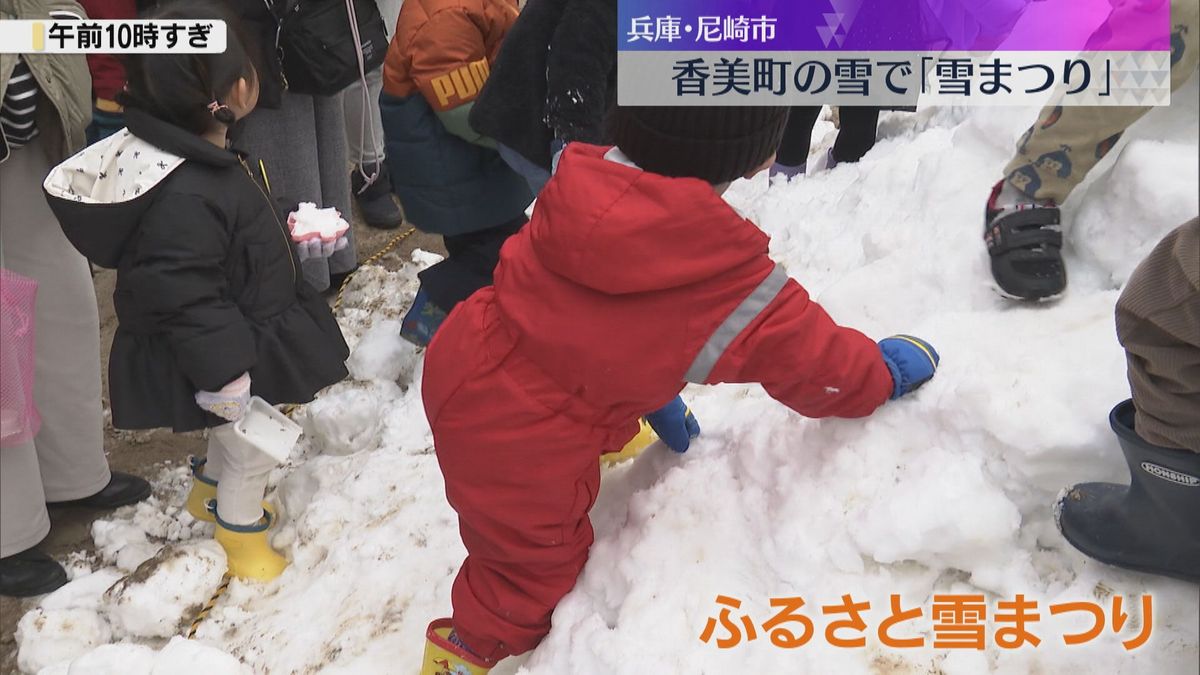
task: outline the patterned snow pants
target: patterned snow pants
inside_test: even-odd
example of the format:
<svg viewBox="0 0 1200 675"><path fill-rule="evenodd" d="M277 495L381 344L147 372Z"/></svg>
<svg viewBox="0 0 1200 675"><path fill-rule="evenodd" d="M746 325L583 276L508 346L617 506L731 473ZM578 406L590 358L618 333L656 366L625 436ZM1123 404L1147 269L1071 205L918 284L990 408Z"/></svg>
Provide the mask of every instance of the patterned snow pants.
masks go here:
<svg viewBox="0 0 1200 675"><path fill-rule="evenodd" d="M1005 169L1006 180L1015 188L1032 199L1049 200L1061 205L1070 193L1117 143L1126 129L1153 108L1147 107L1105 106L1101 107L1064 106L1053 103L1042 110L1037 120L1022 139L1016 155ZM1173 91L1178 90L1196 70L1200 54L1198 9L1200 5L1196 0L1171 0L1171 86Z"/></svg>

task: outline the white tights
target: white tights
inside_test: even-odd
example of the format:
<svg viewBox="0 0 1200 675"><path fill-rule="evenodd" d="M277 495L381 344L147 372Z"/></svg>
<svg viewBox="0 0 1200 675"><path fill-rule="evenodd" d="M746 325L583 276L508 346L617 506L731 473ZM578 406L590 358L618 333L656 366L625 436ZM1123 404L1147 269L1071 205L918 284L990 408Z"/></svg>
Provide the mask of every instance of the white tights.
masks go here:
<svg viewBox="0 0 1200 675"><path fill-rule="evenodd" d="M232 433L232 424L210 429L206 462L203 471L203 475L217 482L217 514L223 522L233 525L252 525L263 517L262 503L270 472L278 464L275 459L261 452L238 443L222 443L222 437L228 438Z"/></svg>

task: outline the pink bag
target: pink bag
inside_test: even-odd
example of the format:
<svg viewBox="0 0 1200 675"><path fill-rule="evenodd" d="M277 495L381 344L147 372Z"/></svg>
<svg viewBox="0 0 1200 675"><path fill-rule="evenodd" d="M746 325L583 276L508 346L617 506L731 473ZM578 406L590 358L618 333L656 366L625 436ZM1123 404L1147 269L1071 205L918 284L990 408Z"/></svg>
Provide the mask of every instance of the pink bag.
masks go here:
<svg viewBox="0 0 1200 675"><path fill-rule="evenodd" d="M33 391L35 365L34 344L37 281L0 268L0 447L8 447L28 442L38 433L41 421L34 402Z"/></svg>

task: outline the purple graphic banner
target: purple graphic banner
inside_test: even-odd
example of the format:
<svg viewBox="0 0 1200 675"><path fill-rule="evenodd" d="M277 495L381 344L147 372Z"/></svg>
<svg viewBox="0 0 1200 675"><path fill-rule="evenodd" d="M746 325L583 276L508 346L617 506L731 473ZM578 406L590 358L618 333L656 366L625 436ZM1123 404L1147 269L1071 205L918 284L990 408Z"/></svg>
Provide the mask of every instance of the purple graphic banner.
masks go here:
<svg viewBox="0 0 1200 675"><path fill-rule="evenodd" d="M979 52L996 50L1052 52L1057 51L1164 52L1172 50L1169 0L1111 0L1099 3L1076 0L619 0L618 42L620 51L767 51L778 52L807 51ZM1063 30L1078 25L1100 26L1089 36L1080 37L1079 31ZM1031 21L1020 21L1029 12Z"/></svg>

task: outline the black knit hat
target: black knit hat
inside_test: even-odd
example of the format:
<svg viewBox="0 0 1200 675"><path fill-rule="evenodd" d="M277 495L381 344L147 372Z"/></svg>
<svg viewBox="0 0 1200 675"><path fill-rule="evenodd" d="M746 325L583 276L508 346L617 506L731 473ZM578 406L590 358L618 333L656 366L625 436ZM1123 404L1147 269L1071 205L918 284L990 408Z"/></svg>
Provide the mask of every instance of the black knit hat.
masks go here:
<svg viewBox="0 0 1200 675"><path fill-rule="evenodd" d="M609 115L610 136L621 151L643 170L671 177L696 177L717 185L733 181L764 163L778 149L788 118L788 107L728 107L706 106L674 107L618 107Z"/></svg>

